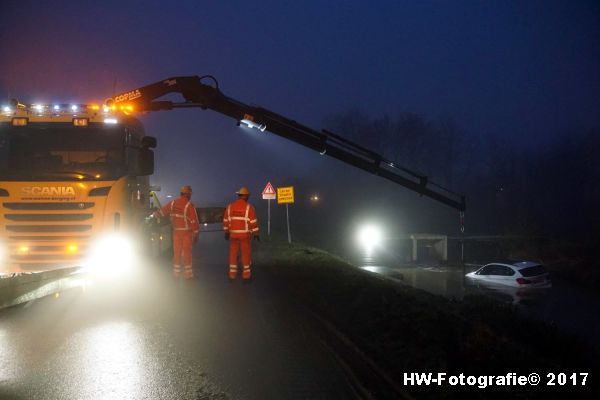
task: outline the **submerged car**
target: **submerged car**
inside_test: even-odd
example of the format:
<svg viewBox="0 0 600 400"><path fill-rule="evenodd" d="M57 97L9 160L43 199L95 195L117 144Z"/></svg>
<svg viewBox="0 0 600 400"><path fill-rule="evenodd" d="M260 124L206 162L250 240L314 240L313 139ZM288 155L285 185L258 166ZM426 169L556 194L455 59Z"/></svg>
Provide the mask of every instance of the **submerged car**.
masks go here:
<svg viewBox="0 0 600 400"><path fill-rule="evenodd" d="M528 287L535 288L546 288L551 286L548 272L542 264L530 261L513 261L511 260L487 264L475 271L466 274L466 277L478 282L503 285L522 288Z"/></svg>

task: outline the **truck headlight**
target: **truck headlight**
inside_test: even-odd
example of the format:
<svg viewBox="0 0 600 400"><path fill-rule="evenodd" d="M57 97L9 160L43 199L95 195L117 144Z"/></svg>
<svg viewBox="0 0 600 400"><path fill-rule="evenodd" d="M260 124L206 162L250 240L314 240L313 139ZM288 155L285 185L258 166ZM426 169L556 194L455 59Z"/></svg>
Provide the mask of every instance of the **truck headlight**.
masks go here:
<svg viewBox="0 0 600 400"><path fill-rule="evenodd" d="M117 275L131 271L134 266L135 260L135 251L132 240L126 236L121 234L112 234L99 238L97 242L93 245L89 254L89 258L87 265L93 273L109 274L113 274Z"/></svg>

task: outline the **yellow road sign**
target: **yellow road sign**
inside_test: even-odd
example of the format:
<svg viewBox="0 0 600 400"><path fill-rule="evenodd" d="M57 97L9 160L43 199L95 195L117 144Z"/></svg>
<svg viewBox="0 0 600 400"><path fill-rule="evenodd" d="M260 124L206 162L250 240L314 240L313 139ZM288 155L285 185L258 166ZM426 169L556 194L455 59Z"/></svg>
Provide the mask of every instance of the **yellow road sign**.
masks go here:
<svg viewBox="0 0 600 400"><path fill-rule="evenodd" d="M278 204L294 203L294 188L295 187L292 186L288 187L278 187L277 190L277 200Z"/></svg>

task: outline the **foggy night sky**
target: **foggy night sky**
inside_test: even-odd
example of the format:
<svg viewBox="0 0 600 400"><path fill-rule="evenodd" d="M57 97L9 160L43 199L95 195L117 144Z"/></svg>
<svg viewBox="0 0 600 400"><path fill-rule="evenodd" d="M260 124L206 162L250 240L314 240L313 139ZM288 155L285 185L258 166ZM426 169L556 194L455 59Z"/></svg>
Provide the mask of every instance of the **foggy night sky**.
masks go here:
<svg viewBox="0 0 600 400"><path fill-rule="evenodd" d="M524 146L538 146L553 140L574 126L600 126L600 3L576 1L417 1L296 1L211 1L3 1L0 6L0 101L15 97L24 102L100 102L111 96L115 79L118 93L174 76L213 74L225 94L247 103L260 105L319 129L326 117L356 107L374 116L410 111L430 118L451 117L466 131L505 136ZM184 110L141 116L148 134L159 137L157 173L152 181L163 186L163 195L188 182L194 186L197 204L222 204L243 183L257 193L269 179L276 183L317 171L324 165L318 155L279 138L237 128L234 121L210 111Z"/></svg>

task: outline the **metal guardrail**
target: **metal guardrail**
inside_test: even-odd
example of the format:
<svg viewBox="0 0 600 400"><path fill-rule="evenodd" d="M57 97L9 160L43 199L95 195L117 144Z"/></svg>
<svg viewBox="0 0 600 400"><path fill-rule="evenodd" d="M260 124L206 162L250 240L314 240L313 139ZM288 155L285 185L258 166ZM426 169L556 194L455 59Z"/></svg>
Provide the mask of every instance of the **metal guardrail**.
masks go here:
<svg viewBox="0 0 600 400"><path fill-rule="evenodd" d="M33 273L23 273L7 275L0 275L0 309L13 306L58 293L64 290L79 286L83 284L83 278L78 267Z"/></svg>

